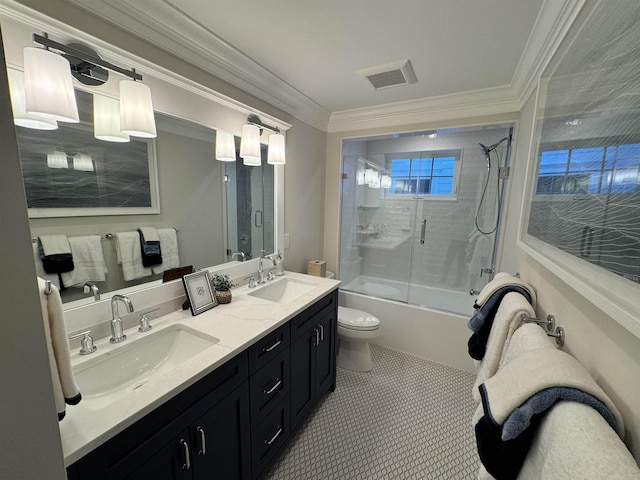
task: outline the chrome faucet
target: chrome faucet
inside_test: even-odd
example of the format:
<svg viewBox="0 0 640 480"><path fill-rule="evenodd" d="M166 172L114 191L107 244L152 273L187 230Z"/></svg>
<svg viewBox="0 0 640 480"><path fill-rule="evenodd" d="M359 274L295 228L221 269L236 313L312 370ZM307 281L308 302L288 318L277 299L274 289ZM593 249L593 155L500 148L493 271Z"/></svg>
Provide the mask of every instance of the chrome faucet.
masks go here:
<svg viewBox="0 0 640 480"><path fill-rule="evenodd" d="M241 251L234 251L231 256L232 260L237 256L239 260L239 261L244 262L246 258L245 253Z"/></svg>
<svg viewBox="0 0 640 480"><path fill-rule="evenodd" d="M122 301L127 307L129 313L134 311L133 305L129 298L123 295L116 294L111 297L112 320L110 324L111 328L111 334L110 343L118 343L125 340L126 336L123 332L123 325L122 320L119 315L118 306L118 300Z"/></svg>
<svg viewBox="0 0 640 480"><path fill-rule="evenodd" d="M264 254L267 252L264 250L262 250L262 254L259 260L258 280L257 281L258 284L264 284L265 282L263 266L263 259L269 259L272 263L275 268L276 264L276 261L272 254L268 255Z"/></svg>
<svg viewBox="0 0 640 480"><path fill-rule="evenodd" d="M94 299L94 301L97 301L101 299L101 298L98 286L93 282L86 282L84 285L84 293L89 293L90 291L93 295Z"/></svg>

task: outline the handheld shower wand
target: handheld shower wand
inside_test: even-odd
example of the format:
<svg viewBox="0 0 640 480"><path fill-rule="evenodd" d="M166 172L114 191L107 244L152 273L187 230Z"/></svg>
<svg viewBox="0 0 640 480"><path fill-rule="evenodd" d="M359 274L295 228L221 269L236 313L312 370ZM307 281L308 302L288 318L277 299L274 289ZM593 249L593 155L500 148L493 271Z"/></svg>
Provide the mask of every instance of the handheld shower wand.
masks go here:
<svg viewBox="0 0 640 480"><path fill-rule="evenodd" d="M479 149L483 155L488 156L490 152L494 150L503 142L507 140L511 140L509 136L503 138L497 142L492 145L488 147L481 143L478 144Z"/></svg>

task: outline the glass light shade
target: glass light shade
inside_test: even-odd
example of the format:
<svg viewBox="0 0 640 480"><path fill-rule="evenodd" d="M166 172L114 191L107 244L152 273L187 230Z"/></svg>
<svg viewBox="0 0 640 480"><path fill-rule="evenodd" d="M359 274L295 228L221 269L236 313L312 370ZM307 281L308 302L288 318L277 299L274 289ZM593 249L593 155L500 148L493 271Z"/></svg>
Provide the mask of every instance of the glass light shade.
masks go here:
<svg viewBox="0 0 640 480"><path fill-rule="evenodd" d="M242 128L242 133L240 151L240 157L242 157L244 165L253 166L261 166L260 129L253 125L246 124Z"/></svg>
<svg viewBox="0 0 640 480"><path fill-rule="evenodd" d="M66 153L61 151L57 151L47 154L47 166L50 168L68 168L68 162Z"/></svg>
<svg viewBox="0 0 640 480"><path fill-rule="evenodd" d="M132 80L122 80L119 85L120 97L120 124L122 133L133 136L147 138L153 138L157 137L156 127L151 94L149 87L141 82L135 82Z"/></svg>
<svg viewBox="0 0 640 480"><path fill-rule="evenodd" d="M216 132L216 146L215 150L216 159L223 162L232 162L236 160L236 156L235 141L233 134L218 130Z"/></svg>
<svg viewBox="0 0 640 480"><path fill-rule="evenodd" d="M283 165L286 163L285 152L285 137L281 134L271 134L269 137L268 152L268 156L267 163L275 165Z"/></svg>
<svg viewBox="0 0 640 480"><path fill-rule="evenodd" d="M95 138L105 141L116 142L127 142L131 140L128 134L121 132L120 119L120 100L100 95L93 94L93 114L94 134Z"/></svg>
<svg viewBox="0 0 640 480"><path fill-rule="evenodd" d="M7 68L12 107L15 125L33 129L48 130L54 130L58 128L57 121L52 119L37 116L30 114L26 111L25 95L24 76L22 71Z"/></svg>
<svg viewBox="0 0 640 480"><path fill-rule="evenodd" d="M364 178L365 184L370 184L374 182L377 177L377 173L375 170L371 169L365 169L365 180Z"/></svg>
<svg viewBox="0 0 640 480"><path fill-rule="evenodd" d="M387 189L390 188L391 184L391 177L387 175L382 175L380 181L380 186Z"/></svg>
<svg viewBox="0 0 640 480"><path fill-rule="evenodd" d="M33 47L25 47L23 50L26 112L59 121L74 123L79 122L78 111L69 62L65 58L50 51Z"/></svg>
<svg viewBox="0 0 640 480"><path fill-rule="evenodd" d="M361 170L357 172L357 185L365 185L365 171L363 170Z"/></svg>
<svg viewBox="0 0 640 480"><path fill-rule="evenodd" d="M381 187L381 183L380 178L376 175L377 178L371 183L367 185L371 188L378 189L382 188ZM377 172L376 173L377 175Z"/></svg>
<svg viewBox="0 0 640 480"><path fill-rule="evenodd" d="M83 171L94 171L94 167L91 155L83 154L79 154L73 157L73 166L74 170Z"/></svg>

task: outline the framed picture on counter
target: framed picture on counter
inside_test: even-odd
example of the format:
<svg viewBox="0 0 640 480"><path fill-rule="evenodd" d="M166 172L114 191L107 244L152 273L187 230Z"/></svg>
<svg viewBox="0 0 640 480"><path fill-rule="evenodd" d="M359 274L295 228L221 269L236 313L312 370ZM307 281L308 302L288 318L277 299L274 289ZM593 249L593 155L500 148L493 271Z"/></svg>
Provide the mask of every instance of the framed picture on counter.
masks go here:
<svg viewBox="0 0 640 480"><path fill-rule="evenodd" d="M197 315L218 305L217 299L212 289L208 271L205 270L182 276L184 285L190 304L192 315Z"/></svg>

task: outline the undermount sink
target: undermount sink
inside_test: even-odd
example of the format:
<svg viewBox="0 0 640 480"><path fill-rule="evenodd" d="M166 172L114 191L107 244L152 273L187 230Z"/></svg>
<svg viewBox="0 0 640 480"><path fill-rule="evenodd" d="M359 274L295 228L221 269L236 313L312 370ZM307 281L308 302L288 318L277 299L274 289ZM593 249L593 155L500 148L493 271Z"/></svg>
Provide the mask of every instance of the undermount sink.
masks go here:
<svg viewBox="0 0 640 480"><path fill-rule="evenodd" d="M275 281L259 288L247 295L278 303L288 303L309 292L317 287L316 283L285 278L281 280Z"/></svg>
<svg viewBox="0 0 640 480"><path fill-rule="evenodd" d="M186 360L218 343L218 339L203 335L182 325L176 325L163 330L151 333L137 340L126 343L113 350L103 354L97 353L95 357L75 367L74 371L83 399L91 402L92 406L97 407L107 404L122 396L143 386L152 379L172 369Z"/></svg>

